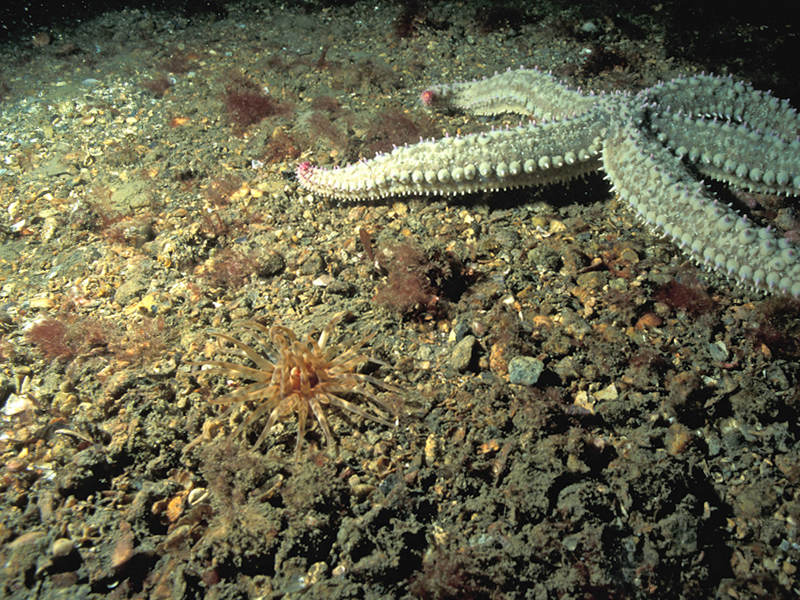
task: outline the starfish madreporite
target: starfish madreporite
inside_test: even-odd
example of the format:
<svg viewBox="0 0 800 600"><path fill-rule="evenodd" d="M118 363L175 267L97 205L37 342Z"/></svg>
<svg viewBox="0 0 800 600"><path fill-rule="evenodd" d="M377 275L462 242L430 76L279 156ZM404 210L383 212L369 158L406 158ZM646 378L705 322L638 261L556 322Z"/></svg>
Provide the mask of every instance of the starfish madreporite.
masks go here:
<svg viewBox="0 0 800 600"><path fill-rule="evenodd" d="M563 182L603 168L614 190L646 224L670 238L696 261L757 289L800 296L800 248L768 228L762 228L717 199L705 187L699 177L709 177L747 191L800 196L800 117L789 103L732 78L699 75L677 78L634 93L584 94L563 85L547 73L521 68L481 80L430 87L421 94L422 103L437 109L466 111L480 115L517 113L534 119L512 128L422 142L340 168L323 169L304 162L297 167L299 185L315 194L350 200L369 199L400 195L448 195Z"/></svg>

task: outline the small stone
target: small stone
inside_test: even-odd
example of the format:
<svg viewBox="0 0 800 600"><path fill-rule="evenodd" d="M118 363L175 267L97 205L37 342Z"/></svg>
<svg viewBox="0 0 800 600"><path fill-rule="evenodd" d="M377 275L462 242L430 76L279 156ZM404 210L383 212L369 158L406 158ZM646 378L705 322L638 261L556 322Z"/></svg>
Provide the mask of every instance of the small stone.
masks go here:
<svg viewBox="0 0 800 600"><path fill-rule="evenodd" d="M677 456L681 454L686 450L692 439L692 435L689 429L677 422L671 425L665 437L665 445L667 453L673 456Z"/></svg>
<svg viewBox="0 0 800 600"><path fill-rule="evenodd" d="M64 557L72 553L74 546L73 541L67 538L58 538L52 543L51 550L52 557L59 558Z"/></svg>
<svg viewBox="0 0 800 600"><path fill-rule="evenodd" d="M590 471L590 469L580 458L573 454L568 454L566 465L568 472L573 473L586 473Z"/></svg>
<svg viewBox="0 0 800 600"><path fill-rule="evenodd" d="M454 342L458 342L462 340L468 333L470 329L469 324L464 320L458 320L450 332L449 341Z"/></svg>
<svg viewBox="0 0 800 600"><path fill-rule="evenodd" d="M361 483L352 487L353 494L357 499L362 500L371 494L376 488L375 486L370 484Z"/></svg>
<svg viewBox="0 0 800 600"><path fill-rule="evenodd" d="M606 273L598 271L589 271L589 272L578 274L577 281L579 287L589 290L595 290L601 288L606 281L607 277Z"/></svg>
<svg viewBox="0 0 800 600"><path fill-rule="evenodd" d="M531 386L536 384L544 368L544 364L541 360L527 356L518 356L509 361L509 379L510 383Z"/></svg>
<svg viewBox="0 0 800 600"><path fill-rule="evenodd" d="M351 283L338 279L334 279L329 285L326 290L330 293L346 297L351 297L355 294L356 290L355 286Z"/></svg>
<svg viewBox="0 0 800 600"><path fill-rule="evenodd" d="M277 252L270 252L264 256L258 256L257 259L259 264L258 269L258 275L264 278L273 276L281 272L285 269L286 263L284 257Z"/></svg>
<svg viewBox="0 0 800 600"><path fill-rule="evenodd" d="M594 393L595 399L603 401L610 400L616 400L618 397L618 392L615 385L612 383L604 388Z"/></svg>
<svg viewBox="0 0 800 600"><path fill-rule="evenodd" d="M718 362L725 362L728 358L728 351L725 343L720 340L713 343L708 344L708 349L712 359Z"/></svg>
<svg viewBox="0 0 800 600"><path fill-rule="evenodd" d="M28 395L19 395L12 393L7 397L6 402L2 410L3 415L8 416L13 416L34 409L35 405Z"/></svg>
<svg viewBox="0 0 800 600"><path fill-rule="evenodd" d="M437 452L437 442L434 434L429 434L426 440L424 450L424 460L426 465L431 466L434 462L436 458Z"/></svg>
<svg viewBox="0 0 800 600"><path fill-rule="evenodd" d="M563 383L572 379L576 379L581 376L577 369L575 361L572 357L566 356L558 361L555 365L554 370Z"/></svg>
<svg viewBox="0 0 800 600"><path fill-rule="evenodd" d="M476 352L477 340L475 336L467 335L455 346L449 360L450 366L457 371L464 372L470 369L473 364Z"/></svg>
<svg viewBox="0 0 800 600"><path fill-rule="evenodd" d="M323 257L318 252L314 252L304 261L300 267L300 272L305 275L316 275L324 272L326 263Z"/></svg>
<svg viewBox="0 0 800 600"><path fill-rule="evenodd" d="M115 293L114 300L122 306L127 306L142 295L143 295L147 288L143 280L137 278L133 278L125 281L118 287Z"/></svg>
<svg viewBox="0 0 800 600"><path fill-rule="evenodd" d="M177 364L174 357L167 357L169 358L162 359L148 365L146 369L147 374L156 377L169 377L173 376L177 369Z"/></svg>
<svg viewBox="0 0 800 600"><path fill-rule="evenodd" d="M50 308L53 306L53 301L51 297L47 296L45 297L35 297L30 300L29 305L33 308L43 308L41 309Z"/></svg>
<svg viewBox="0 0 800 600"><path fill-rule="evenodd" d="M659 327L664 321L659 316L652 312L647 312L639 318L634 327L638 331L655 327Z"/></svg>
<svg viewBox="0 0 800 600"><path fill-rule="evenodd" d="M129 526L123 527L111 553L110 563L112 568L117 569L128 563L134 554L134 538Z"/></svg>
<svg viewBox="0 0 800 600"><path fill-rule="evenodd" d="M577 547L580 540L579 534L572 534L566 536L562 539L562 543L565 548L570 552L574 551Z"/></svg>
<svg viewBox="0 0 800 600"><path fill-rule="evenodd" d="M72 393L63 391L57 391L53 398L52 407L60 414L67 415L71 415L74 411L79 403L76 395Z"/></svg>

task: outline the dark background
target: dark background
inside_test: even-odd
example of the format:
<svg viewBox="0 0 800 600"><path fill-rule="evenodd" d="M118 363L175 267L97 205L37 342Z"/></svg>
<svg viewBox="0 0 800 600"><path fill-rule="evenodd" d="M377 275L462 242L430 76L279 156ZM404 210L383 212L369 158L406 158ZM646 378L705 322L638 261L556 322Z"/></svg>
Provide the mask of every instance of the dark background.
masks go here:
<svg viewBox="0 0 800 600"><path fill-rule="evenodd" d="M795 16L797 0L733 1L685 0L626 0L577 2L573 0L511 0L496 2L488 0L467 0L461 3L464 10L494 21L495 25L509 27L532 20L543 11L566 11L579 18L592 19L600 16L609 19L629 36L636 37L637 22L644 18L660 21L666 33L666 54L708 66L708 71L721 72L723 68L749 80L758 87L769 81L778 95L795 99L800 95L799 69L800 53L800 24ZM104 12L130 8L138 8L178 15L183 17L224 18L233 2L226 0L78 0L73 2L61 0L38 0L17 2L6 0L0 3L0 41L17 40L29 42L32 35L41 31L63 30ZM298 5L311 13L323 8L353 4L352 0L297 0L292 3L273 0L239 0L237 13L256 11L271 6ZM387 5L412 15L423 15L442 0L382 0Z"/></svg>

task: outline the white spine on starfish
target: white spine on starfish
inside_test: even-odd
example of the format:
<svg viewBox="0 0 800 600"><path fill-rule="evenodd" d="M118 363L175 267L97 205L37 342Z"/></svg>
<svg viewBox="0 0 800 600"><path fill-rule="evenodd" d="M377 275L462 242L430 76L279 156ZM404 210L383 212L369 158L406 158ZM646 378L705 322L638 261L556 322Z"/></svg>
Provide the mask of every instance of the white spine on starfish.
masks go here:
<svg viewBox="0 0 800 600"><path fill-rule="evenodd" d="M753 97L761 102L755 107L734 108L745 101L735 95L730 106L722 106L723 101L718 98L720 94L707 93L713 116L688 110L686 101L679 103L679 110L665 110L657 104L652 104L647 124L659 141L668 147L679 157L692 162L701 173L739 188L758 193L793 195L800 193L800 140L795 136L800 129L800 117L785 101L780 101L768 94L748 88L747 98ZM712 90L727 89L732 96L739 87L730 80L720 79L725 85L712 86ZM648 100L654 93L647 89L638 98ZM690 88L695 98L699 93L695 83Z"/></svg>
<svg viewBox="0 0 800 600"><path fill-rule="evenodd" d="M647 138L639 126L622 126L604 142L603 167L620 197L627 202L644 222L672 239L699 263L729 276L751 283L755 288L800 296L800 249L767 229L755 226L752 222L716 200L691 175L681 161L662 146Z"/></svg>
<svg viewBox="0 0 800 600"><path fill-rule="evenodd" d="M302 187L316 194L351 200L384 197L393 195L430 194L446 195L513 188L522 186L541 185L568 180L598 169L602 139L606 133L605 123L608 119L595 113L606 110L605 105L597 105L591 110L576 117L555 122L532 123L509 129L478 133L456 138L447 138L396 148L392 152L336 169L321 169L304 162L297 168L297 177Z"/></svg>
<svg viewBox="0 0 800 600"><path fill-rule="evenodd" d="M758 90L748 83L736 80L729 76L724 77L703 74L676 78L659 84L638 93L643 102L654 102L667 112L688 114L693 117L710 118L714 117L736 123L746 123L750 129L760 131L768 131L784 139L787 143L793 141L800 132L800 116L787 100L775 97L769 92Z"/></svg>
<svg viewBox="0 0 800 600"><path fill-rule="evenodd" d="M542 120L558 119L579 114L591 109L600 100L599 96L587 95L570 88L547 73L534 69L523 68L499 73L487 78L473 81L437 85L427 88L420 96L424 105L440 110L456 110L478 115L491 116L507 113L512 113L529 116Z"/></svg>

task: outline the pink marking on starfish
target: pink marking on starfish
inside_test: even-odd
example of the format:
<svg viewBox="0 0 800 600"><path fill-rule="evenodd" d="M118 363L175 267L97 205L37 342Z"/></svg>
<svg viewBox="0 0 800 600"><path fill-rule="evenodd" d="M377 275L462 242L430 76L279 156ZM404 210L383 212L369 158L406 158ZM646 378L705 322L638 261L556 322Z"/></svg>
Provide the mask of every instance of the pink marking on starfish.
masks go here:
<svg viewBox="0 0 800 600"><path fill-rule="evenodd" d="M299 180L308 181L311 179L311 175L316 169L310 161L304 161L297 165L296 170L296 176Z"/></svg>

